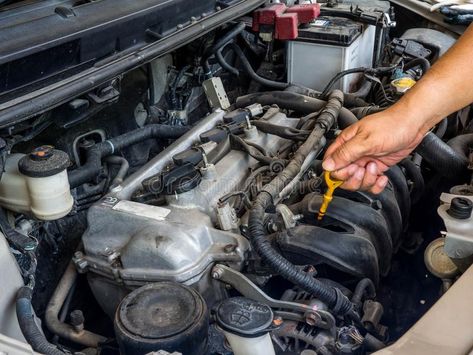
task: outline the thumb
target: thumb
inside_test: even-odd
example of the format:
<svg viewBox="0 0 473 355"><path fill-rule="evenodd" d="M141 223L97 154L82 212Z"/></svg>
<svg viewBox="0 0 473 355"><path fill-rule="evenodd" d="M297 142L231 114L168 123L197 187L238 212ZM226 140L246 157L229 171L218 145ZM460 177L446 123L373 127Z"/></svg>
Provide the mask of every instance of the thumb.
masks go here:
<svg viewBox="0 0 473 355"><path fill-rule="evenodd" d="M352 163L365 156L368 152L368 145L366 144L366 140L359 135L355 135L354 137L350 139L345 141L337 146L334 150L329 153L325 158L322 165L325 170L329 171L333 171L345 168Z"/></svg>

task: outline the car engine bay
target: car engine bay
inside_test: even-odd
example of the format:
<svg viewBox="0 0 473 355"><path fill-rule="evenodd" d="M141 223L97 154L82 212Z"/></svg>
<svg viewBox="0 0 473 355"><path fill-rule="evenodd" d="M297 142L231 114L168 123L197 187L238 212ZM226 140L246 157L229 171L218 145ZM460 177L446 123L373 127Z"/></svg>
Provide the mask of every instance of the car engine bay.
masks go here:
<svg viewBox="0 0 473 355"><path fill-rule="evenodd" d="M41 85L55 85L35 78L35 89L28 92L27 80L18 73L2 84L0 153L3 166L0 182L0 254L2 293L0 297L0 333L23 344L14 346L16 353L129 355L140 354L292 354L311 355L380 353L401 338L442 297L446 297L473 262L472 117L469 106L448 117L429 132L413 153L386 172L390 182L381 194L337 189L325 216L318 216L328 186L321 163L325 151L343 129L371 114L383 111L402 97L456 41L455 35L423 20L409 21L408 11L384 1L352 1L251 3L243 1L201 1L193 10L181 4L163 15L172 17L168 30L133 19L133 26L146 26L147 45L164 43L168 37L181 34L186 40L158 53L150 47L136 49L142 39L121 38L122 52L111 59L102 54L80 64L92 75L67 84L75 93L66 98L67 87L49 93L48 105L40 101ZM55 5L55 15L66 19L99 5L85 0L70 7ZM49 66L75 50L65 45L37 63ZM30 106L7 107L12 98L23 95ZM0 63L0 73L17 71L17 62ZM113 79L103 81L95 71L105 65ZM130 54L138 64L126 68L121 64ZM61 66L47 81L72 70ZM215 16L228 16L223 23L207 25ZM106 42L96 34L94 45L100 48ZM182 34L197 25L194 36ZM25 57L26 68L37 59ZM0 337L0 345L11 343Z"/></svg>

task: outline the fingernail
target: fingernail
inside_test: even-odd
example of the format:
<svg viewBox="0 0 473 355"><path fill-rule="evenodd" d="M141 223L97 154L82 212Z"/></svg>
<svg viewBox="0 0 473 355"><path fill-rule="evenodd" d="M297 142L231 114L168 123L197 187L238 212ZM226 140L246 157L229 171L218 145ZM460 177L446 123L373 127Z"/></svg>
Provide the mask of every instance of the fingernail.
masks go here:
<svg viewBox="0 0 473 355"><path fill-rule="evenodd" d="M378 173L377 165L374 163L369 163L367 167L368 170L370 174L375 175L379 174Z"/></svg>
<svg viewBox="0 0 473 355"><path fill-rule="evenodd" d="M335 163L333 159L329 158L325 159L322 164L323 169L329 171L333 171L335 168Z"/></svg>
<svg viewBox="0 0 473 355"><path fill-rule="evenodd" d="M352 175L356 172L359 167L355 165L350 165L348 168L348 174L351 176Z"/></svg>
<svg viewBox="0 0 473 355"><path fill-rule="evenodd" d="M354 176L357 180L363 180L365 172L364 169L360 169L358 170L357 170Z"/></svg>
<svg viewBox="0 0 473 355"><path fill-rule="evenodd" d="M386 176L383 176L379 178L377 184L380 188L385 188L388 183L389 180L388 179Z"/></svg>

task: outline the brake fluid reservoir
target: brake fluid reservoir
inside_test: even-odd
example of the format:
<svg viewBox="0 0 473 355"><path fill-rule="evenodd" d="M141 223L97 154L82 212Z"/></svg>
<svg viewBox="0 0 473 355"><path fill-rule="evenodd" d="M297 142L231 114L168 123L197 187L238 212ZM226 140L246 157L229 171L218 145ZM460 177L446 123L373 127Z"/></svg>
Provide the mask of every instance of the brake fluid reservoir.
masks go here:
<svg viewBox="0 0 473 355"><path fill-rule="evenodd" d="M22 157L18 162L18 169L20 176L24 178L28 199L28 206L32 214L37 218L43 220L53 220L61 218L68 214L71 210L73 205L73 198L71 194L66 170L69 164L69 157L65 152L54 149L50 146L43 146L36 149L29 154Z"/></svg>

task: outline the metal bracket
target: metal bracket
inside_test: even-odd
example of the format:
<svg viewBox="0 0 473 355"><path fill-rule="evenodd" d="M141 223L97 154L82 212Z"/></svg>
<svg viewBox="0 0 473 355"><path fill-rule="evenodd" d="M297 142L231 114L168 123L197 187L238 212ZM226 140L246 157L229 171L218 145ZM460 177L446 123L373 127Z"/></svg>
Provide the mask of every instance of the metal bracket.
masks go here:
<svg viewBox="0 0 473 355"><path fill-rule="evenodd" d="M216 264L212 270L212 278L223 282L230 285L244 296L260 302L264 303L273 308L290 310L303 314L303 320L310 325L325 329L334 330L335 320L329 312L323 310L317 309L317 306L310 306L305 304L278 300L272 298L266 294L248 278L239 272L226 266L221 264ZM282 312L280 311L277 313L284 317L287 312Z"/></svg>
<svg viewBox="0 0 473 355"><path fill-rule="evenodd" d="M213 278L228 284L234 288L244 296L252 299L256 301L262 302L274 308L287 309L303 313L308 312L317 312L318 310L307 305L292 302L276 300L267 295L257 286L245 276L239 272L221 264L217 264L212 271L212 276Z"/></svg>

